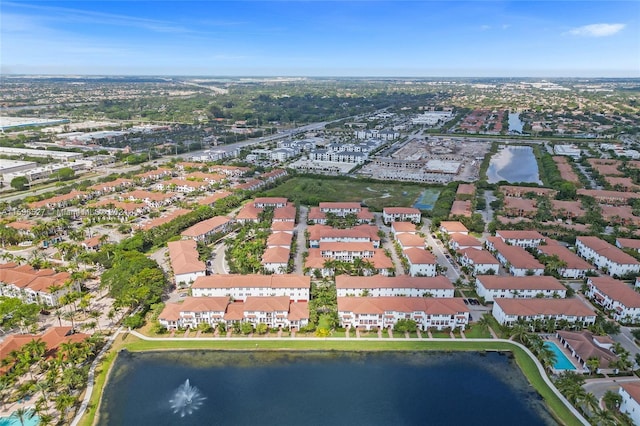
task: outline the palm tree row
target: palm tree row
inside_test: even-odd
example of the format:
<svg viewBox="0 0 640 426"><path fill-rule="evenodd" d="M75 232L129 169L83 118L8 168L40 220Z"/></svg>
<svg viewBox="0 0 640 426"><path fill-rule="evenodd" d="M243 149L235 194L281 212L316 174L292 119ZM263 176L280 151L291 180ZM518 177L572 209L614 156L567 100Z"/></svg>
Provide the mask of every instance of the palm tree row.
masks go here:
<svg viewBox="0 0 640 426"><path fill-rule="evenodd" d="M97 334L80 342L74 342L70 341L60 344L56 352L46 357L47 351L45 343L39 339L35 339L16 350L0 362L7 373L0 377L0 399L3 403L39 395L33 412L20 411L16 414L17 420L22 422L30 416L37 413L40 418L40 425L52 424L55 419L57 424L68 424L68 418L77 402L80 394L87 384L90 362L103 342L103 337Z"/></svg>

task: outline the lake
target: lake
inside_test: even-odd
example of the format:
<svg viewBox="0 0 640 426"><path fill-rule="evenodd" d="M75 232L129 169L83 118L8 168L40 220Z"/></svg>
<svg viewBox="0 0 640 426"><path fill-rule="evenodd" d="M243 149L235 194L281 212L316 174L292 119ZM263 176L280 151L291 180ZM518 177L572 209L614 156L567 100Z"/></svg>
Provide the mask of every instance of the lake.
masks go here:
<svg viewBox="0 0 640 426"><path fill-rule="evenodd" d="M525 182L542 184L539 177L538 165L532 148L528 146L504 146L491 158L487 173L488 183L495 183L501 181L506 181L510 183L516 183Z"/></svg>
<svg viewBox="0 0 640 426"><path fill-rule="evenodd" d="M468 352L349 352L176 351L172 352L120 353L113 365L100 408L100 425L349 425L489 425L516 424L520 426L557 424L550 415L538 393L532 388L509 354Z"/></svg>
<svg viewBox="0 0 640 426"><path fill-rule="evenodd" d="M513 132L522 133L524 123L519 118L520 114L518 113L509 113L508 116L508 120L509 132Z"/></svg>

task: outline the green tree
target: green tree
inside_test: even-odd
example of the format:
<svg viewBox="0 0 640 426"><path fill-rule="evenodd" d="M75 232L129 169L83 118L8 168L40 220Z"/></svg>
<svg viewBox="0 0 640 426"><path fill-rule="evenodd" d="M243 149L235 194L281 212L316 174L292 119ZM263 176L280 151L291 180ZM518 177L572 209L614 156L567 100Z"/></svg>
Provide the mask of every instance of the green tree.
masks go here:
<svg viewBox="0 0 640 426"><path fill-rule="evenodd" d="M14 178L13 178L10 183L11 187L19 191L23 191L24 190L29 186L29 182L27 178L23 176L19 176Z"/></svg>

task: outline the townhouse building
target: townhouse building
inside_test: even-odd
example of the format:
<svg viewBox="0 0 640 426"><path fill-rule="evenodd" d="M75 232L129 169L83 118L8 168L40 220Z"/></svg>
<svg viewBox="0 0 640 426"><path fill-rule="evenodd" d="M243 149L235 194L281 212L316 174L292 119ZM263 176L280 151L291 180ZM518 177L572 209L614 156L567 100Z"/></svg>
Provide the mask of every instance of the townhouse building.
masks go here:
<svg viewBox="0 0 640 426"><path fill-rule="evenodd" d="M569 279L575 279L584 278L587 273L594 272L595 268L590 264L567 248L558 244L550 244L546 245L541 245L537 247L537 251L541 254L552 259L555 255L562 265L556 270L561 277Z"/></svg>
<svg viewBox="0 0 640 426"><path fill-rule="evenodd" d="M474 248L476 247L467 247L469 248L464 248L457 251L458 257L458 262L464 267L470 268L472 275L496 274L499 272L499 261L489 252L485 250Z"/></svg>
<svg viewBox="0 0 640 426"><path fill-rule="evenodd" d="M198 277L204 277L206 274L206 267L205 263L199 260L199 254L197 250L197 245L196 240L184 240L169 242L167 244L169 252L170 263L174 274L174 278L176 286L186 286L196 281Z"/></svg>
<svg viewBox="0 0 640 426"><path fill-rule="evenodd" d="M226 275L213 275L197 278L191 288L193 297L229 297L235 300L244 300L248 297L279 296L287 296L293 301L309 301L310 277L306 276L289 274L277 275L260 275L254 274L244 275L228 274Z"/></svg>
<svg viewBox="0 0 640 426"><path fill-rule="evenodd" d="M409 267L409 275L413 277L420 276L433 277L437 275L437 261L435 257L431 252L426 250L423 248L412 247L403 250L403 255L407 260Z"/></svg>
<svg viewBox="0 0 640 426"><path fill-rule="evenodd" d="M380 248L380 238L378 234L379 229L375 226L366 224L358 225L351 228L340 229L325 225L310 225L307 229L309 237L309 246L312 248L319 248L321 243L337 242L352 243L372 243L374 248Z"/></svg>
<svg viewBox="0 0 640 426"><path fill-rule="evenodd" d="M612 278L608 276L600 277L588 277L587 282L588 290L586 294L595 303L603 308L617 321L624 323L636 323L640 322L640 293L637 293L632 287L621 281Z"/></svg>
<svg viewBox="0 0 640 426"><path fill-rule="evenodd" d="M499 298L566 298L566 287L553 277L549 276L531 276L517 277L490 275L480 275L476 277L476 288L478 295L488 302L491 302Z"/></svg>
<svg viewBox="0 0 640 426"><path fill-rule="evenodd" d="M188 228L181 233L182 238L191 239L197 241L205 241L210 237L214 235L228 232L231 228L234 222L231 218L224 216L216 216L209 219L199 222Z"/></svg>
<svg viewBox="0 0 640 426"><path fill-rule="evenodd" d="M19 265L15 263L8 263L4 264L0 264L0 295L2 296L19 299L26 303L39 303L48 306L55 307L60 305L60 298L69 293L75 291L80 291L80 284L76 281L70 280L70 274L66 272L56 272L51 269L45 269L35 270L29 265Z"/></svg>
<svg viewBox="0 0 640 426"><path fill-rule="evenodd" d="M538 231L498 230L496 232L496 236L508 244L524 248L533 247L537 247L545 241L545 237L541 235Z"/></svg>
<svg viewBox="0 0 640 426"><path fill-rule="evenodd" d="M369 296L370 297L425 297L448 298L454 297L454 287L447 277L443 276L429 277L412 277L404 275L393 277L382 277L374 276L364 277L356 276L340 275L335 277L337 297Z"/></svg>
<svg viewBox="0 0 640 426"><path fill-rule="evenodd" d="M544 265L537 261L532 255L522 248L518 246L513 246L506 243L499 237L487 237L485 244L489 250L504 267L508 270L510 274L514 276L543 275L544 271Z"/></svg>
<svg viewBox="0 0 640 426"><path fill-rule="evenodd" d="M531 322L537 320L543 321L552 320L557 324L562 321L580 327L584 327L594 323L596 319L596 314L594 310L578 299L540 299L534 298L526 299L498 298L493 302L492 314L499 324L509 326L513 325L520 320Z"/></svg>
<svg viewBox="0 0 640 426"><path fill-rule="evenodd" d="M411 222L417 224L421 222L421 211L415 208L401 207L383 207L383 219L384 223L389 224L393 222Z"/></svg>
<svg viewBox="0 0 640 426"><path fill-rule="evenodd" d="M589 236L580 236L576 238L576 253L601 270L612 276L623 276L628 274L640 272L640 263L634 258L620 249L597 237Z"/></svg>
<svg viewBox="0 0 640 426"><path fill-rule="evenodd" d="M240 302L231 302L228 297L188 297L182 304L174 303L168 303L158 318L159 322L168 329L187 328L195 328L200 324L205 323L214 327L222 321L229 328L235 323L250 323L254 328L259 324L265 324L270 328L282 328L299 329L308 325L309 317L308 302L293 302L286 296L273 296L255 297L251 296Z"/></svg>
<svg viewBox="0 0 640 426"><path fill-rule="evenodd" d="M619 409L622 413L628 414L635 425L640 424L640 383L632 382L620 383L619 394L622 399Z"/></svg>
<svg viewBox="0 0 640 426"><path fill-rule="evenodd" d="M460 298L389 297L338 297L338 315L341 326L347 328L357 328L367 330L393 328L400 319L413 319L421 330L434 329L440 330L445 329L465 329L469 320L469 309Z"/></svg>

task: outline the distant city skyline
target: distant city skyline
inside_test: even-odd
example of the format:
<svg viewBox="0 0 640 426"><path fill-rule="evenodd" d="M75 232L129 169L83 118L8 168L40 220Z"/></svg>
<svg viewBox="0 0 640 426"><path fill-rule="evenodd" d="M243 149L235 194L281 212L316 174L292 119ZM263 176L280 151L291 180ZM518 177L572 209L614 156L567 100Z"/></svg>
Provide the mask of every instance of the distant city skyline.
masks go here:
<svg viewBox="0 0 640 426"><path fill-rule="evenodd" d="M93 1L4 1L0 4L1 74L267 76L406 77L640 77L640 1L481 1L457 2L408 1L404 2L368 1L242 1L226 2L201 0L193 2Z"/></svg>

